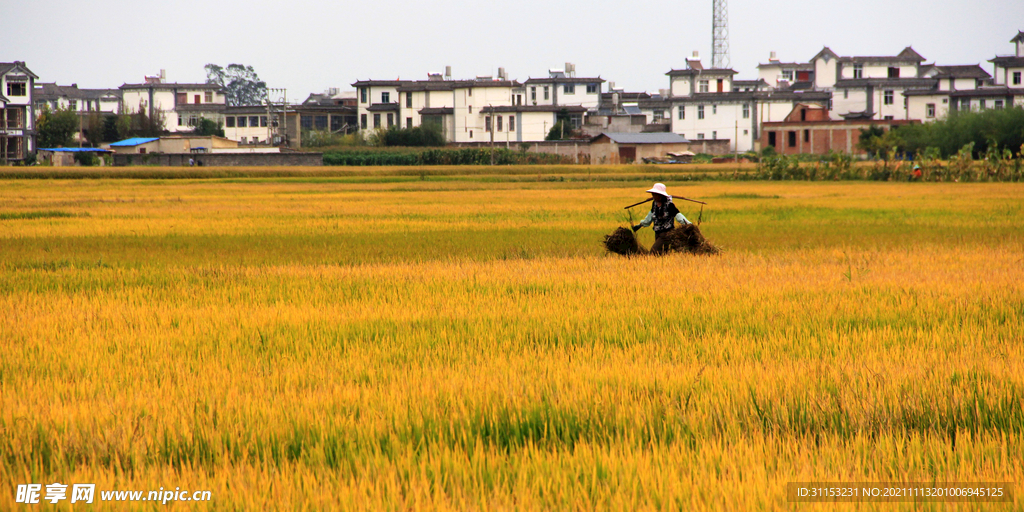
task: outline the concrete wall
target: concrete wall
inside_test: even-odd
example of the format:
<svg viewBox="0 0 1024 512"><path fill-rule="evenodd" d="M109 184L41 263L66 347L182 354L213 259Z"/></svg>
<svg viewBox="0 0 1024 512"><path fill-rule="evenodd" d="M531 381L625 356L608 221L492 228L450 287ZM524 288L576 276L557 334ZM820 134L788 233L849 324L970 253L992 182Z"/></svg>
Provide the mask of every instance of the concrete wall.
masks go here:
<svg viewBox="0 0 1024 512"><path fill-rule="evenodd" d="M580 161L584 161L591 157L591 145L588 140L582 140L578 141L555 141L529 142L529 147L526 152L535 153L544 153L555 154L574 158ZM451 149L470 148L486 149L490 147L490 143L452 143L446 147ZM521 150L520 143L515 142L495 141L494 148L506 148L512 150Z"/></svg>
<svg viewBox="0 0 1024 512"><path fill-rule="evenodd" d="M908 97L908 114L910 119L929 122L944 118L948 115L949 105L948 100L948 96L942 95L929 95L925 96L912 96ZM927 117L927 104L934 104L935 108L935 116L932 118Z"/></svg>
<svg viewBox="0 0 1024 512"><path fill-rule="evenodd" d="M156 153L144 155L114 154L114 166L139 165L176 166L189 166L189 159L194 159L197 166L216 167L239 166L251 167L268 166L322 166L322 153L249 153L213 154L167 154Z"/></svg>

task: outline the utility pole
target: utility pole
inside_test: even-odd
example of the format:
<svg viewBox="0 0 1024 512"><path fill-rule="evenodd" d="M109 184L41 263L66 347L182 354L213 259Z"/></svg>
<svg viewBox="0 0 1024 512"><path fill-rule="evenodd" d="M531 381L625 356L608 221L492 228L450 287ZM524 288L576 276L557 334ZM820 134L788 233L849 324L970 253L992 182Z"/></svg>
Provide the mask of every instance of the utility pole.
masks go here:
<svg viewBox="0 0 1024 512"><path fill-rule="evenodd" d="M493 166L495 165L494 151L494 128L495 124L494 120L495 114L493 105L489 103L490 116L485 116L485 121L487 124L487 128L490 134L490 165Z"/></svg>

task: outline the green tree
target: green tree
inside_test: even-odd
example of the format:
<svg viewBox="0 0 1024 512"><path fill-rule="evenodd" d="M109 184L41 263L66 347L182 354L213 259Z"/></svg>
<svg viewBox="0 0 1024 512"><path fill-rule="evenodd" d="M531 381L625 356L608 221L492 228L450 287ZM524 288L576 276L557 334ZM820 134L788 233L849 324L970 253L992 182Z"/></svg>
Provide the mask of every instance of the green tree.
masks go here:
<svg viewBox="0 0 1024 512"><path fill-rule="evenodd" d="M205 118L201 118L194 130L195 135L208 136L215 136L224 137L225 134L222 126L218 123Z"/></svg>
<svg viewBox="0 0 1024 512"><path fill-rule="evenodd" d="M545 139L550 141L557 140L565 140L573 138L576 133L573 128L569 114L566 109L562 109L556 116L556 122L549 131Z"/></svg>
<svg viewBox="0 0 1024 512"><path fill-rule="evenodd" d="M38 145L42 148L55 148L71 145L75 133L79 130L80 122L78 114L68 108L60 109L53 111L45 107L37 123Z"/></svg>
<svg viewBox="0 0 1024 512"><path fill-rule="evenodd" d="M251 106L260 105L267 94L266 82L260 80L253 67L240 64L229 64L226 68L210 63L205 66L208 84L215 84L225 89L226 97L227 106Z"/></svg>

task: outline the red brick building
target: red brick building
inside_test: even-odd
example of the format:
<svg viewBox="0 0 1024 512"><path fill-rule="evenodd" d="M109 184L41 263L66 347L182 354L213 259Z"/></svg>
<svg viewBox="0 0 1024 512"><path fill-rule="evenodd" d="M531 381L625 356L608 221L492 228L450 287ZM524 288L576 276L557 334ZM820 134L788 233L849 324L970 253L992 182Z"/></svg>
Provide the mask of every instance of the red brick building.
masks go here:
<svg viewBox="0 0 1024 512"><path fill-rule="evenodd" d="M852 154L864 154L857 146L860 130L874 126L878 126L887 131L897 126L918 122L901 120L877 120L858 118L849 118L842 120L834 120L830 119L828 110L819 105L797 104L783 122L763 122L759 141L761 149L772 145L778 154L826 154L830 151L837 151Z"/></svg>

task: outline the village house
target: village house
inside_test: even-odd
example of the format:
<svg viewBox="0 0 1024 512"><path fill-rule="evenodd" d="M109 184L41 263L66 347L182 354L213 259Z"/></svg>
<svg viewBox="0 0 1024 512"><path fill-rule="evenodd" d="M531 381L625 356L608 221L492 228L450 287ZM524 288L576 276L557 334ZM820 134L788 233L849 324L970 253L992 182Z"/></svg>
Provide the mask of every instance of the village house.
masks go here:
<svg viewBox="0 0 1024 512"><path fill-rule="evenodd" d="M865 154L858 146L860 132L874 126L881 127L884 131L917 121L896 120L848 119L836 120L832 119L827 107L817 104L797 104L784 120L763 123L759 144L761 148L773 147L778 154L813 154L824 155L832 151L842 152L850 154Z"/></svg>
<svg viewBox="0 0 1024 512"><path fill-rule="evenodd" d="M67 109L83 115L94 113L109 114L118 114L121 110L121 94L119 89L80 89L77 84L62 86L55 83L37 83L33 99L38 113L46 109L53 111Z"/></svg>
<svg viewBox="0 0 1024 512"><path fill-rule="evenodd" d="M705 69L695 51L692 59L686 59L686 69L674 69L666 73L670 81L668 101L671 107L671 131L693 141L723 141L707 147L719 148L728 147L730 152L744 152L758 149L755 143L759 137L760 124L765 122L782 121L797 103L809 103L827 105L830 97L829 93L820 91L796 89L792 83L786 89L770 88L762 77L755 80L733 80L737 72L731 69Z"/></svg>
<svg viewBox="0 0 1024 512"><path fill-rule="evenodd" d="M23 160L36 150L35 135L35 118L33 96L35 88L34 83L38 78L21 60L9 63L0 63L0 162L6 163Z"/></svg>
<svg viewBox="0 0 1024 512"><path fill-rule="evenodd" d="M226 103L226 95L222 87L216 84L196 83L167 83L165 73L162 69L159 76L147 76L143 84L125 84L119 87L122 95L122 113L130 113L144 112L148 117L162 119L164 129L171 133L193 131L201 119L207 119L223 126Z"/></svg>

